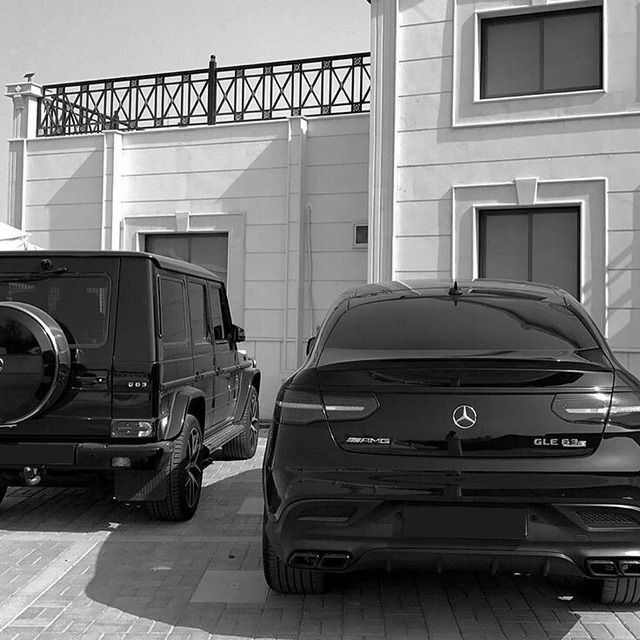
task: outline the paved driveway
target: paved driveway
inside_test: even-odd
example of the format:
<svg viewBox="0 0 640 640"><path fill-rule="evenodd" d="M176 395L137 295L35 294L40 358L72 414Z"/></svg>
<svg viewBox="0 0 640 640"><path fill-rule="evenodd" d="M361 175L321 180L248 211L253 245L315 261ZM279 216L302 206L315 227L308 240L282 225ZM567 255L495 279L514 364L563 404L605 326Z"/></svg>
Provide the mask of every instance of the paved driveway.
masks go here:
<svg viewBox="0 0 640 640"><path fill-rule="evenodd" d="M206 472L201 509L191 522L184 524L156 523L142 508L118 504L85 489L13 489L0 507L0 639L72 640L226 638L302 639L343 640L426 638L436 640L614 638L640 638L640 607L612 609L589 602L584 586L577 582L522 576L490 576L462 573L439 576L404 573L366 573L341 579L329 595L309 597L286 596L268 591L262 578L260 551L261 502L259 466L265 443L262 437L258 457L248 462L215 462Z"/></svg>

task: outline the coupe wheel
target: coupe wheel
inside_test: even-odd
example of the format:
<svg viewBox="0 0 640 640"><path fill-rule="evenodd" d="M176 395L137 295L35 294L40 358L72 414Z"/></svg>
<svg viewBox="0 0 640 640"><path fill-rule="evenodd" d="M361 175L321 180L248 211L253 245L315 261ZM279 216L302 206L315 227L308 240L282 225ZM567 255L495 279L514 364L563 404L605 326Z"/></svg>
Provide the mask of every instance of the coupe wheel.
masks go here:
<svg viewBox="0 0 640 640"><path fill-rule="evenodd" d="M171 465L171 469L167 482L167 490L165 500L147 503L150 514L158 519L172 521L184 521L189 519L196 513L201 493L203 472L201 456L202 450L202 432L198 421L194 416L189 414L186 418L182 431L176 440Z"/></svg>
<svg viewBox="0 0 640 640"><path fill-rule="evenodd" d="M640 578L612 578L602 580L600 596L600 601L605 604L626 605L640 603Z"/></svg>
<svg viewBox="0 0 640 640"><path fill-rule="evenodd" d="M263 529L262 539L263 559L263 568L265 579L270 588L281 593L292 594L323 594L329 589L329 580L326 573L304 569L291 568L278 557Z"/></svg>

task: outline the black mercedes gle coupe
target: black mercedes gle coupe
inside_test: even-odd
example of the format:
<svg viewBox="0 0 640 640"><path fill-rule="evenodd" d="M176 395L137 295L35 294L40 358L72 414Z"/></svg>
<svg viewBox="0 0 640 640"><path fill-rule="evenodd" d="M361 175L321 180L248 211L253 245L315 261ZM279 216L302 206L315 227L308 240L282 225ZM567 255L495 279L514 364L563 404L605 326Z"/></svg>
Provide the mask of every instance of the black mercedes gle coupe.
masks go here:
<svg viewBox="0 0 640 640"><path fill-rule="evenodd" d="M485 281L456 284L427 281L371 284L344 292L308 345L308 361L280 387L263 467L264 513L263 546L265 578L272 589L289 593L321 593L328 588L331 575L367 568L421 568L439 571L451 568L571 575L597 580L602 602L632 604L640 601L640 381L620 365L597 327L580 304L566 292L551 286Z"/></svg>

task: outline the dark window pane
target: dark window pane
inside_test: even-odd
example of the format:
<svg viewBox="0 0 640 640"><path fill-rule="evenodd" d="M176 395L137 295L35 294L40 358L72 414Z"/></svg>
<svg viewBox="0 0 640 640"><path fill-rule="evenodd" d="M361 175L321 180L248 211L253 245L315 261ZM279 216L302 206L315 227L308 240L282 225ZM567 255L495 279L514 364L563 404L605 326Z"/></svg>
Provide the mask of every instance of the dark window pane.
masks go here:
<svg viewBox="0 0 640 640"><path fill-rule="evenodd" d="M173 235L153 235L147 236L145 246L146 251L165 256L186 261L188 261L189 253L189 246L187 237L175 234Z"/></svg>
<svg viewBox="0 0 640 640"><path fill-rule="evenodd" d="M564 90L599 87L601 82L600 77L601 64L600 59L600 13L595 11L566 14L559 14L544 21L544 91Z"/></svg>
<svg viewBox="0 0 640 640"><path fill-rule="evenodd" d="M525 94L538 92L540 88L540 27L537 19L489 23L485 25L484 51L485 61L484 97Z"/></svg>
<svg viewBox="0 0 640 640"><path fill-rule="evenodd" d="M185 234L171 233L169 234L151 234L145 237L145 251L190 262L208 269L219 276L226 282L227 277L228 249L228 233L191 233Z"/></svg>
<svg viewBox="0 0 640 640"><path fill-rule="evenodd" d="M580 257L579 251L580 231L578 208L549 208L529 209L521 208L511 212L488 210L480 213L480 276L484 278L530 281L556 285L579 297L579 279Z"/></svg>
<svg viewBox="0 0 640 640"><path fill-rule="evenodd" d="M516 351L570 351L597 346L594 339L582 323L566 306L535 299L502 298L490 295L470 294L454 300L449 296L405 299L367 303L353 307L340 317L327 339L319 364L375 358L396 358L425 356L431 354L438 357L448 352L458 355L489 355L493 352Z"/></svg>
<svg viewBox="0 0 640 640"><path fill-rule="evenodd" d="M221 302L221 298L222 292L219 286L211 286L210 289L211 309L212 319L212 327L214 335L214 339L217 341L229 339L229 329L226 322L223 308Z"/></svg>
<svg viewBox="0 0 640 640"><path fill-rule="evenodd" d="M484 19L481 25L481 97L485 98L598 88L602 86L602 6L586 8Z"/></svg>
<svg viewBox="0 0 640 640"><path fill-rule="evenodd" d="M161 281L161 305L163 340L166 343L173 343L186 342L187 338L186 331L185 304L184 288L181 282L162 278Z"/></svg>
<svg viewBox="0 0 640 640"><path fill-rule="evenodd" d="M533 255L531 281L557 285L579 298L578 284L579 278L579 219L577 211L553 213L537 213L533 215L532 236L532 251Z"/></svg>
<svg viewBox="0 0 640 640"><path fill-rule="evenodd" d="M191 243L191 250L190 261L206 268L218 275L226 282L227 278L228 246L228 238L227 234L193 234L190 239Z"/></svg>
<svg viewBox="0 0 640 640"><path fill-rule="evenodd" d="M205 288L203 285L191 283L189 286L189 299L190 315L192 338L195 343L202 343L207 341L206 299L205 294Z"/></svg>
<svg viewBox="0 0 640 640"><path fill-rule="evenodd" d="M484 259L484 266L482 277L497 279L528 280L528 217L519 212L512 214L504 214L484 215L482 235L484 239L483 255Z"/></svg>
<svg viewBox="0 0 640 640"><path fill-rule="evenodd" d="M51 315L62 327L70 343L75 345L90 346L98 346L106 341L109 295L109 279L104 276L61 276L56 278L27 283L8 283L4 292L0 295L0 299L23 302L39 307Z"/></svg>
<svg viewBox="0 0 640 640"><path fill-rule="evenodd" d="M368 225L356 225L355 230L355 245L363 245L368 244Z"/></svg>

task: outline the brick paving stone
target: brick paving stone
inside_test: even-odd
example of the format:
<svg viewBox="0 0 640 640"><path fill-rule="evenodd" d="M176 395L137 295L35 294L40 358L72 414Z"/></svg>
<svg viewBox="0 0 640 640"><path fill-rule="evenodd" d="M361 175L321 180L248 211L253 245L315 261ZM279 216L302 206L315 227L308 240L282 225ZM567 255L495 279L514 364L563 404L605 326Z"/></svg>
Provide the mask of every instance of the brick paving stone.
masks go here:
<svg viewBox="0 0 640 640"><path fill-rule="evenodd" d="M207 571L261 571L261 515L251 512L260 501L260 458L232 463L218 460L205 471L201 509L188 523L155 523L140 505L121 505L93 490L77 489L13 488L0 508L0 640L75 640L211 640L215 638L277 640L531 640L640 639L640 607L612 608L589 601L587 590L573 579L464 573L363 572L338 578L330 594L306 597L269 592L264 602L241 604L190 602L194 592Z"/></svg>

